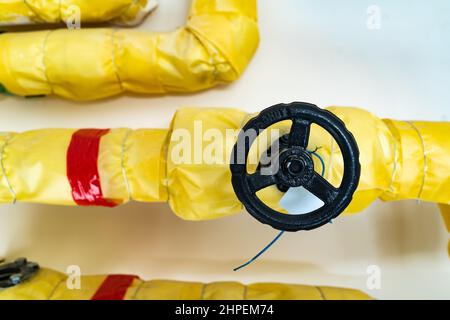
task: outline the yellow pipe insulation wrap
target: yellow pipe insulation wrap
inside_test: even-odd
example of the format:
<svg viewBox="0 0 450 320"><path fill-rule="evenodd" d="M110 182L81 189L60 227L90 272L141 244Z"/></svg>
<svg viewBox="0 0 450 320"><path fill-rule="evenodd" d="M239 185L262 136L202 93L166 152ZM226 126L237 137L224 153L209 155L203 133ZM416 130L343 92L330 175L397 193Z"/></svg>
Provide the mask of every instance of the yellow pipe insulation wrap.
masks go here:
<svg viewBox="0 0 450 320"><path fill-rule="evenodd" d="M47 95L54 94L65 98L77 100L90 100L103 98L126 92L145 94L162 94L170 92L191 92L206 89L218 84L234 81L241 75L256 51L259 41L256 6L256 0L193 0L186 26L167 33L154 33L135 30L107 29L55 30L18 33L7 33L0 35L0 82L9 92L21 96Z"/></svg>
<svg viewBox="0 0 450 320"><path fill-rule="evenodd" d="M84 189L78 185L85 174L92 185L92 177L98 176L98 188L104 201L100 203L93 199L91 204L109 205L120 204L132 200L147 202L168 202L175 213L183 219L192 220L203 220L223 217L241 211L242 207L233 190L229 165L231 149L236 141L235 134L228 134L229 129L236 132L253 116L236 109L204 108L184 108L176 113L170 129L114 129L97 132L92 130L98 141L97 152L93 140L83 140L86 132L72 129L51 129L30 131L22 133L4 133L0 135L0 203L26 202L69 205L90 205L77 198ZM361 178L352 202L346 211L350 213L361 211L379 197L384 200L416 199L450 205L450 139L450 122L438 122L382 120L362 109L339 107L333 107L328 109L345 122L346 126L354 135L360 149ZM318 152L325 162L325 178L333 184L338 184L342 176L343 166L339 148L325 131L312 125L309 148L321 147ZM274 185L262 190L261 199L276 206L283 194ZM221 157L213 162L206 158L195 159L198 150L203 155L207 155L213 146ZM187 162L177 158L186 142L190 145L183 152L192 156ZM213 133L223 135L223 141L213 140L206 135ZM90 164L94 163L94 168L88 168ZM193 140L187 141L186 134ZM321 170L318 163L315 170Z"/></svg>
<svg viewBox="0 0 450 320"><path fill-rule="evenodd" d="M273 283L262 283L246 285L235 282L217 282L206 284L200 283L163 280L143 281L136 277L115 275L116 276L82 276L80 280L80 289L70 289L67 283L67 275L47 269L42 269L30 280L9 289L0 290L0 300L15 300L19 299L28 300L91 300L160 300L164 299L175 300L339 300L367 300L372 298L366 294L357 290L329 287L322 287Z"/></svg>
<svg viewBox="0 0 450 320"><path fill-rule="evenodd" d="M70 21L77 17L73 16L79 14L80 22L98 22L111 21L116 23L125 24L139 21L143 16L154 8L157 3L153 0L110 0L106 1L102 0L0 0L0 25L16 25L38 23L58 23Z"/></svg>

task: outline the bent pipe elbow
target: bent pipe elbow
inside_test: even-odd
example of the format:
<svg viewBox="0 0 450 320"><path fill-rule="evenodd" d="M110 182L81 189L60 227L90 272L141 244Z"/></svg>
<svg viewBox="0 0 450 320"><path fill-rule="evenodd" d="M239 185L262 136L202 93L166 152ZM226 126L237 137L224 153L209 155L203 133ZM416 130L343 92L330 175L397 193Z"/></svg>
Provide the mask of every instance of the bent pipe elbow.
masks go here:
<svg viewBox="0 0 450 320"><path fill-rule="evenodd" d="M41 31L18 33L7 33L0 35L0 83L9 92L19 96L54 95L73 100L92 100L104 98L127 92L141 94L164 94L173 92L182 93L204 90L219 84L231 82L237 79L243 72L253 56L259 43L259 36L256 18L256 0L250 0L243 3L232 0L218 0L214 1L194 0L190 12L186 26L167 33L154 33L130 30L94 29Z"/></svg>

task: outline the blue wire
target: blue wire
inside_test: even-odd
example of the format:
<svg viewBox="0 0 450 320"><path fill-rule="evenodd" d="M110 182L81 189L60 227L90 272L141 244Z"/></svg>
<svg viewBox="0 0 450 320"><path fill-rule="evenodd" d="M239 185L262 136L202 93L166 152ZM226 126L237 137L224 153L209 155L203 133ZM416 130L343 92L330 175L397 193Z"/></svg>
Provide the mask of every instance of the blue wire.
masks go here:
<svg viewBox="0 0 450 320"><path fill-rule="evenodd" d="M237 271L247 266L257 259L258 258L272 246L284 233L286 231L281 231L272 241L255 256L251 259L245 263L238 267L233 269L233 271Z"/></svg>
<svg viewBox="0 0 450 320"><path fill-rule="evenodd" d="M252 258L243 264L238 267L233 269L233 271L237 271L249 265L257 259L269 249L274 243L278 241L281 236L285 233L285 231L281 231L273 240L256 255ZM320 160L322 167L322 171L321 175L324 176L325 172L325 163L323 159L320 155L316 153L317 149L314 151L307 151L309 152Z"/></svg>
<svg viewBox="0 0 450 320"><path fill-rule="evenodd" d="M323 159L320 155L315 152L317 151L309 151L311 154L315 156L320 160L322 168L322 172L321 175L324 176L325 172L325 163Z"/></svg>

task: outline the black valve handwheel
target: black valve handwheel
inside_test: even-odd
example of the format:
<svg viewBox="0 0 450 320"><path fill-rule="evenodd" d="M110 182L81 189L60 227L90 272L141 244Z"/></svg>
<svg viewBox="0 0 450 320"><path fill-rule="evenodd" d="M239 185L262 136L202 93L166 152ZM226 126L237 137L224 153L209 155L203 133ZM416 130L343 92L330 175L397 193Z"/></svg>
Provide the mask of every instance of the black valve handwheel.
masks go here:
<svg viewBox="0 0 450 320"><path fill-rule="evenodd" d="M359 151L357 144L353 136L346 128L344 123L332 113L309 103L296 102L289 104L281 104L270 107L264 110L257 116L248 121L242 129L233 150L230 167L232 174L232 185L238 198L250 214L262 223L270 225L276 229L288 231L310 230L320 227L335 218L348 206L357 187L360 176ZM276 123L285 120L292 120L292 125L288 137L287 147L281 149L277 158L279 170L271 174L263 174L260 165L256 172L251 174L247 172L247 162L250 148L257 137L263 130ZM340 186L336 188L314 170L314 163L307 149L311 126L314 122L328 132L334 139L340 148L344 163L344 170ZM288 188L302 186L323 201L324 205L320 208L311 212L299 215L287 214L274 210L269 207L256 196L256 192L272 185L281 185ZM256 134L248 134L248 132L256 132Z"/></svg>

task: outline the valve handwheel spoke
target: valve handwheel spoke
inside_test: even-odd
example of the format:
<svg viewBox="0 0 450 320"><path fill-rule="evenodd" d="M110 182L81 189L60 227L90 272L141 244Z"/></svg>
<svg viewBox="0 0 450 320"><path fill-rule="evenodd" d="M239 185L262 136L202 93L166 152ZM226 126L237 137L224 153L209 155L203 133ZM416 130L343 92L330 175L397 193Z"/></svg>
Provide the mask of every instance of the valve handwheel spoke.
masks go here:
<svg viewBox="0 0 450 320"><path fill-rule="evenodd" d="M309 139L311 122L303 119L301 119L295 118L297 119L293 119L291 130L289 134L289 145L292 146L299 146L305 148L307 148L308 143Z"/></svg>
<svg viewBox="0 0 450 320"><path fill-rule="evenodd" d="M335 199L338 194L338 190L335 188L325 179L322 176L315 172L312 179L304 186L305 188L325 203L329 203Z"/></svg>
<svg viewBox="0 0 450 320"><path fill-rule="evenodd" d="M268 224L277 229L288 231L310 230L320 227L335 218L348 206L357 187L360 175L359 152L357 144L352 134L346 129L345 125L340 119L330 112L308 103L296 102L289 104L279 104L263 110L259 115L249 120L242 129L232 153L232 160L230 167L232 174L232 185L237 196L250 214L262 223ZM247 130L260 132L276 123L286 120L292 120L292 125L289 134L280 138L280 149L276 154L277 159L272 159L279 165L277 171L267 175L262 174L260 165L255 173L251 174L247 173L246 163L239 163L233 160L240 159L247 161L250 148L256 137L249 141L245 140ZM344 161L344 170L340 186L336 188L314 170L314 163L310 154L307 150L312 123L317 124L328 132L338 144ZM282 186L281 190L302 186L325 203L322 207L311 212L299 215L279 212L269 207L255 195L258 191L272 185ZM245 146L243 150L238 146Z"/></svg>
<svg viewBox="0 0 450 320"><path fill-rule="evenodd" d="M263 175L259 169L258 171L250 175L248 175L249 183L251 187L252 192L255 193L260 190L272 185L277 184L278 180L276 175Z"/></svg>

